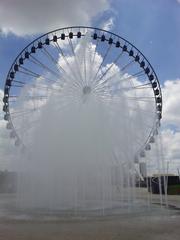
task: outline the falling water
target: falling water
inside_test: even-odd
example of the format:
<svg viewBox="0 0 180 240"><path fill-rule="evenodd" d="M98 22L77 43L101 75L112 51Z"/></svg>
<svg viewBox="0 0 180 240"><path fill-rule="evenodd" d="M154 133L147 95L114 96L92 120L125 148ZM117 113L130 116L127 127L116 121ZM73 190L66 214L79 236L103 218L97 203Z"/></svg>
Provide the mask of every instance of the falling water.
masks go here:
<svg viewBox="0 0 180 240"><path fill-rule="evenodd" d="M68 60L71 66L64 74L64 78L59 78L58 82L48 86L42 79L37 78L33 85L44 84L44 91L48 96L47 100L36 102L41 108L36 114L32 114L31 121L36 122L32 127L27 116L18 122L23 140L26 144L27 148L21 155L19 165L18 197L17 202L20 207L27 208L74 211L73 212L99 210L104 214L107 209L112 209L116 207L130 210L138 205L140 196L137 194L136 181L137 177L136 164L134 161L136 154L147 138L147 125L154 126L155 119L143 118L142 109L146 109L146 111L154 111L154 105L152 105L131 100L136 97L136 92L128 91L132 86L131 81L124 81L128 74L122 73L120 68L114 64L105 76L101 78L103 70L104 74L111 64L109 62L103 69L99 69L100 62L102 61L102 57L100 53L94 54L94 49L88 33L76 48L74 56L69 56ZM18 108L22 110L25 106L22 104L28 92L33 96L35 90L32 83L23 88L20 95ZM24 125L30 129L29 134L23 134ZM138 79L134 79L135 83L140 83ZM25 104L35 104L31 102ZM63 61L60 57L59 61Z"/></svg>

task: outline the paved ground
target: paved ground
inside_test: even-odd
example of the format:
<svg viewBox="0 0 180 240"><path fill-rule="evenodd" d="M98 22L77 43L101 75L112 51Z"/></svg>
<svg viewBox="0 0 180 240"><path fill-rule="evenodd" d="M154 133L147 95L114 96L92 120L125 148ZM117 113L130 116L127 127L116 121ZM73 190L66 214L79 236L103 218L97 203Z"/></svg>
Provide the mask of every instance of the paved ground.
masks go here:
<svg viewBox="0 0 180 240"><path fill-rule="evenodd" d="M3 240L122 240L180 240L180 217L178 216L172 217L167 218L163 218L151 217L150 219L143 217L123 218L119 217L115 217L104 219L99 220L62 222L22 222L24 221L6 222L0 223L0 239Z"/></svg>
<svg viewBox="0 0 180 240"><path fill-rule="evenodd" d="M7 200L8 197L10 202L11 196L0 196L0 202L4 203L0 207L0 240L180 240L180 212L178 209L174 210L162 211L162 214L156 211L152 213L150 212L143 215L138 214L110 216L97 218L97 217L86 219L55 219L37 220L25 218L4 218L3 215L7 213L3 211L2 206ZM180 196L171 196L169 200L172 205L180 206ZM152 197L156 198L159 196L154 196Z"/></svg>

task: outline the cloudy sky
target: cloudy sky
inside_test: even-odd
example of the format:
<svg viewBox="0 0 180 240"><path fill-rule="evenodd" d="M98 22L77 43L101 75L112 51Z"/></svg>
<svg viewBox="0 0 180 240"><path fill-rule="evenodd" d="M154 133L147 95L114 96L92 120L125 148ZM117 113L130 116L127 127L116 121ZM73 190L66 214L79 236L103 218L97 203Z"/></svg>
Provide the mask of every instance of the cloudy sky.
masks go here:
<svg viewBox="0 0 180 240"><path fill-rule="evenodd" d="M0 99L3 95L2 91L8 70L12 62L21 49L25 47L30 41L41 34L54 29L68 26L81 25L86 25L100 27L114 32L127 39L142 51L152 64L156 71L162 86L163 96L163 112L162 133L164 142L165 158L169 161L172 169L180 168L180 109L179 105L180 99L180 6L180 0L83 0L9 0L0 0L0 91ZM5 128L5 124L2 118L4 113L0 112L0 169L8 168L12 163L14 149L8 138L8 134ZM2 109L2 104L0 101L0 106Z"/></svg>

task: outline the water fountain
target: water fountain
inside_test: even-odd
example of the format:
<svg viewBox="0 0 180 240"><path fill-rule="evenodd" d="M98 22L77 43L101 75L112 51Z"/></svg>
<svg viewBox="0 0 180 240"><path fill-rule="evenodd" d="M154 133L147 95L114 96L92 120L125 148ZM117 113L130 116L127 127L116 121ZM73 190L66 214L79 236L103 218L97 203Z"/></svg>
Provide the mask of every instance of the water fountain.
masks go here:
<svg viewBox="0 0 180 240"><path fill-rule="evenodd" d="M94 212L104 214L118 209L130 211L148 205L137 191L136 182L140 174L138 170L139 159L143 159L150 149L161 119L162 104L161 89L156 75L151 65L140 51L126 40L113 33L99 29L84 27L75 27L56 30L40 37L27 46L15 60L8 74L5 86L4 106L5 118L8 122L6 127L11 130L11 137L15 139L15 144L20 148L19 174L17 200L18 206L25 209L36 209L52 211L69 212L75 214L90 213Z"/></svg>

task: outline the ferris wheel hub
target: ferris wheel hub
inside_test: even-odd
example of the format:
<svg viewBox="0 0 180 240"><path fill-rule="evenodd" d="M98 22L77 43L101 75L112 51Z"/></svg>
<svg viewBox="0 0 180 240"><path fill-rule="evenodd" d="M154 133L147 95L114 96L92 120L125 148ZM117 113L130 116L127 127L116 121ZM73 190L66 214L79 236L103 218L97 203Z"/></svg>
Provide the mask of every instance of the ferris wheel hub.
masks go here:
<svg viewBox="0 0 180 240"><path fill-rule="evenodd" d="M83 91L82 89L84 95L90 94L91 92L91 87L87 85L83 87Z"/></svg>

